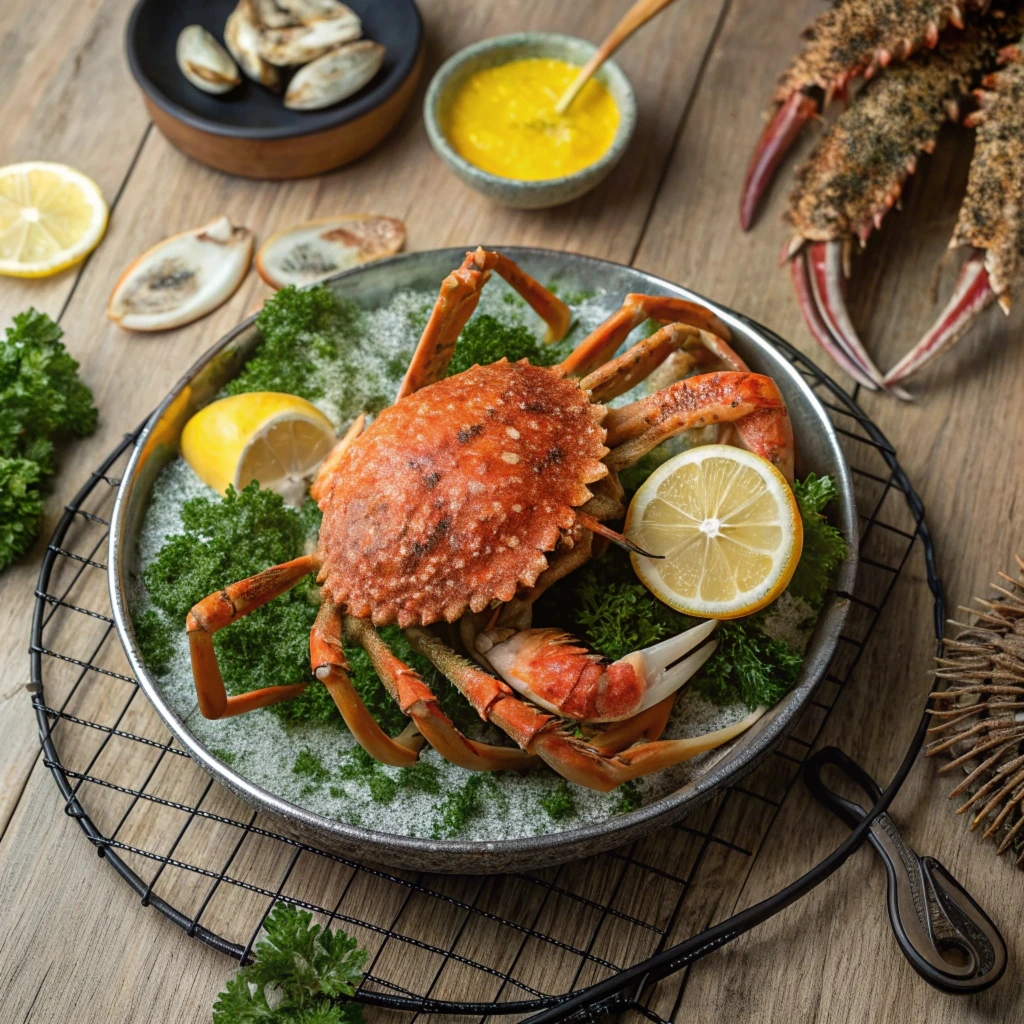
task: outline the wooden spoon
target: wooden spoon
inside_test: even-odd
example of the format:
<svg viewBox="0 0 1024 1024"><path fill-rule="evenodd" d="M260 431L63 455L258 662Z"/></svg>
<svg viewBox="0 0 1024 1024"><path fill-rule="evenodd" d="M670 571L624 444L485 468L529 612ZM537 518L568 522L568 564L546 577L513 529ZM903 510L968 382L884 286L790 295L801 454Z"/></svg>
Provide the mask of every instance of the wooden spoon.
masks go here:
<svg viewBox="0 0 1024 1024"><path fill-rule="evenodd" d="M565 113L586 82L629 36L669 4L673 0L637 0L605 39L589 61L582 68L573 82L560 98L555 109L557 114L561 115Z"/></svg>

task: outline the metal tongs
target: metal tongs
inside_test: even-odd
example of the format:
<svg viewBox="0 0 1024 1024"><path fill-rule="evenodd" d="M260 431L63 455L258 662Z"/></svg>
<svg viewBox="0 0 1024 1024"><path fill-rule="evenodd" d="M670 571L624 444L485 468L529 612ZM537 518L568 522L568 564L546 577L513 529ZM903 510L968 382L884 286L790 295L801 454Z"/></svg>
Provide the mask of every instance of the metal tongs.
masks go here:
<svg viewBox="0 0 1024 1024"><path fill-rule="evenodd" d="M867 837L885 864L888 882L888 913L897 942L910 964L930 984L949 993L967 994L986 989L1000 978L1007 964L1007 952L1003 938L989 917L940 862L930 856L921 857L909 846L886 811L875 816ZM864 769L836 747L827 747L808 758L804 766L804 781L813 795L853 829L864 820L867 812L858 804L839 795L822 781L822 768L832 765L863 790L872 806L881 795L881 789Z"/></svg>

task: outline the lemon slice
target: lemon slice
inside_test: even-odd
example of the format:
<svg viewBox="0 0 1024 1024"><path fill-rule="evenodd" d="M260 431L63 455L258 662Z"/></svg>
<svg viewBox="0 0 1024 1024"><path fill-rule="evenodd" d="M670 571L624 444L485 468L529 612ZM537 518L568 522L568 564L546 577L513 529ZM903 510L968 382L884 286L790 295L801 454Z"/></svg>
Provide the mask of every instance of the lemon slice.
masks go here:
<svg viewBox="0 0 1024 1024"><path fill-rule="evenodd" d="M53 275L79 262L95 248L105 233L109 210L99 188L92 180L72 168L58 163L29 162L0 167L0 275L31 278Z"/></svg>
<svg viewBox="0 0 1024 1024"><path fill-rule="evenodd" d="M211 403L192 416L183 429L181 437L181 454L202 481L223 494L230 483L239 491L253 480L278 493L293 505L301 504L309 481L336 441L333 426L327 417L308 401L290 394L271 392L251 392L228 397Z"/></svg>
<svg viewBox="0 0 1024 1024"><path fill-rule="evenodd" d="M641 486L632 500L626 519L625 535L643 550L665 557L659 560L632 554L633 567L644 584L660 599L681 612L700 617L726 619L748 615L773 601L787 586L799 561L804 534L796 498L782 474L768 461L745 450L726 445L706 445L682 453L662 464Z"/></svg>

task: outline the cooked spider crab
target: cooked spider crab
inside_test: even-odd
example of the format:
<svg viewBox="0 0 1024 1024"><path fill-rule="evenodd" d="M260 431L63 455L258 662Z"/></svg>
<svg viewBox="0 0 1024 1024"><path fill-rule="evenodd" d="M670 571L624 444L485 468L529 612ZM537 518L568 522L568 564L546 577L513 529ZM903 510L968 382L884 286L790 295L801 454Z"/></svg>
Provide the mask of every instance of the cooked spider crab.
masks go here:
<svg viewBox="0 0 1024 1024"><path fill-rule="evenodd" d="M975 316L996 297L1008 310L1010 283L1023 272L1024 234L1020 203L1024 187L1021 158L1024 154L1024 91L1017 47L1002 50L1006 70L983 80L988 89L974 93L983 106L965 121L979 130L968 190L952 245L970 244L987 251L966 261L954 296L935 325L890 372L883 374L862 344L845 306L845 285L854 245L865 245L870 234L897 200L921 153L933 152L942 123L960 118L961 106L984 73L992 69L1008 34L1021 32L1021 14L1003 18L975 18L958 32L947 32L938 42L886 70L868 83L818 142L809 159L798 169L786 216L796 232L787 250L794 286L809 329L822 346L857 383L869 389L887 388L902 399L909 397L899 384L960 337ZM920 12L920 4L891 5L911 17ZM753 201L748 188L743 204Z"/></svg>
<svg viewBox="0 0 1024 1024"><path fill-rule="evenodd" d="M225 588L197 603L186 620L200 710L208 719L237 714L299 695L306 684L274 686L229 698L214 653L213 634L316 572L323 600L309 640L314 677L327 687L356 740L374 757L393 766L414 763L425 741L454 764L473 770L522 769L542 760L568 779L601 791L670 766L738 736L758 713L727 729L691 739L660 740L677 690L714 650L713 620L610 664L557 630L532 627L531 605L549 586L587 561L604 540L629 543L603 524L624 514L617 474L666 439L690 428L719 424L731 439L768 458L792 481L793 433L783 397L771 378L750 372L728 345L729 330L707 308L675 298L633 295L556 367L501 361L445 377L458 338L493 271L506 280L547 323L549 340L563 339L570 325L569 307L503 255L477 249L445 280L395 402L367 428L361 416L326 459L310 491L324 513L316 551ZM458 732L423 679L390 651L375 627L396 623L487 721L511 737L519 748L481 743ZM382 681L411 723L393 738L373 720L349 679L342 640L363 646ZM679 378L661 390L616 409L603 406L665 363ZM631 331L650 317L664 326L617 358L612 357ZM457 652L434 625L456 622L470 659ZM684 372L716 362L729 368L682 378Z"/></svg>

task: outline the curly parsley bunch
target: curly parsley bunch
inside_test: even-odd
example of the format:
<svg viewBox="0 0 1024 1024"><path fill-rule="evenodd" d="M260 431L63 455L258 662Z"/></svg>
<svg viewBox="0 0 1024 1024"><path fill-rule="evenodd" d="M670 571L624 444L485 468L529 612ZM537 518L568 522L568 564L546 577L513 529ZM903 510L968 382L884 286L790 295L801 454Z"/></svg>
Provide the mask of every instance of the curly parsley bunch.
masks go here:
<svg viewBox="0 0 1024 1024"><path fill-rule="evenodd" d="M79 365L61 343L62 329L45 314L32 309L16 316L0 344L0 571L29 549L39 531L43 516L45 483L56 470L55 443L69 436L87 436L96 428L97 414L90 389L78 379Z"/></svg>

